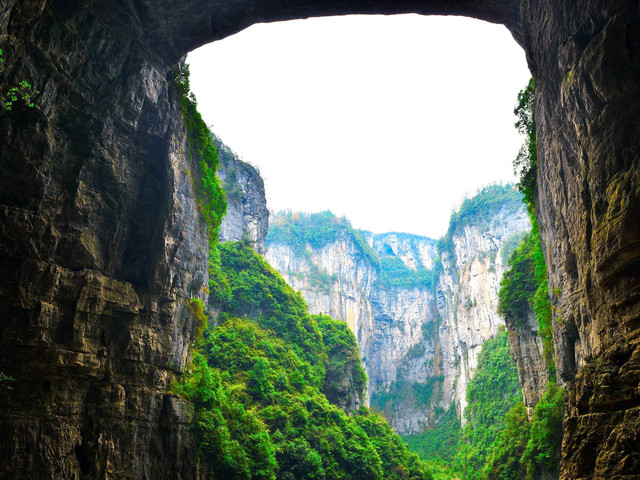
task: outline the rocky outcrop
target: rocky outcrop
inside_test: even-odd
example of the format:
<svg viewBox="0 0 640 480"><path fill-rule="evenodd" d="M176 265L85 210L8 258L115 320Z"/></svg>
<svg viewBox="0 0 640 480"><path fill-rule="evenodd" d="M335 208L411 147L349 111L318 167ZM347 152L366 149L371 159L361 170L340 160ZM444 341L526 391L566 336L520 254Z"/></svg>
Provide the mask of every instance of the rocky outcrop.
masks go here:
<svg viewBox="0 0 640 480"><path fill-rule="evenodd" d="M264 258L277 270L281 273L294 290L304 292L304 297L311 313L326 314L333 318L345 321L355 336L361 351L365 367L368 362L366 353L369 349L369 343L373 337L373 315L370 300L373 284L377 276L376 268L354 243L349 235L341 234L335 241L317 250L312 250L310 259L297 254L292 246L280 244L269 244Z"/></svg>
<svg viewBox="0 0 640 480"><path fill-rule="evenodd" d="M509 336L510 347L512 356L517 364L520 383L528 416L532 418L533 410L545 391L546 384L549 380L549 375L543 355L543 345L542 340L538 333L538 325L534 312L530 310L524 319L515 319L505 318L505 320Z"/></svg>
<svg viewBox="0 0 640 480"><path fill-rule="evenodd" d="M462 226L451 237L449 249L443 255L444 270L439 279L436 290L438 311L441 320L438 332L443 383L443 395L439 406L446 409L453 398L462 413L466 405L466 388L477 366L478 359L484 340L494 337L499 327L504 325L504 320L497 314L498 296L502 276L507 267L507 260L518 240L531 228L523 206L517 210L501 209L490 218L477 218L478 222Z"/></svg>
<svg viewBox="0 0 640 480"><path fill-rule="evenodd" d="M172 375L185 367L195 328L184 299L203 295L207 276L207 239L193 193L180 107L170 94L165 77L169 65L142 45L139 29L131 28L132 12L122 5L99 11L94 1L79 7L61 2L2 2L0 6L0 35L4 60L3 83L28 78L40 91L35 109L19 105L0 116L0 371L16 380L0 384L0 469L3 478L120 478L197 479L198 463L189 432L189 404L167 392Z"/></svg>
<svg viewBox="0 0 640 480"><path fill-rule="evenodd" d="M217 149L220 162L218 172L227 196L227 211L220 227L220 241L230 241L249 240L252 247L259 253L264 255L266 251L265 241L268 229L269 213L267 207L263 180L256 168L249 164L240 160L236 154L217 137L212 134L213 141Z"/></svg>
<svg viewBox="0 0 640 480"><path fill-rule="evenodd" d="M180 366L191 329L180 302L204 267L200 238L190 237L197 229L189 221L192 195L176 187L180 174L168 160L171 151L184 153L179 115L167 93L166 73L191 49L238 31L254 23L332 14L381 13L460 14L505 24L524 48L537 83L536 114L538 129L538 212L556 313L554 332L559 375L571 391L561 470L561 478L631 478L640 475L635 419L640 405L638 350L640 346L640 233L637 220L640 210L640 99L639 14L636 0L561 2L554 0L470 0L291 2L224 2L209 0L113 2L87 1L80 5L54 0L3 0L0 4L0 40L4 56L2 83L10 86L28 78L40 91L34 110L18 107L0 119L0 266L0 310L2 314L0 368L18 379L12 391L3 394L0 467L20 478L63 477L62 470L129 471L134 478L187 475L191 466L166 453L173 441L151 442L161 425L160 416L135 415L136 428L87 429L86 444L105 451L115 444L108 468L102 456L75 456L75 433L93 417L109 424L116 422L114 414L98 415L96 403L80 401L69 410L56 411L48 386L60 375L72 382L85 380L99 389L111 382L109 374L84 377L84 370L60 352L86 353L84 341L111 314L119 327L105 330L105 338L136 338L137 332L159 332L163 342L158 349L141 347L134 356L112 347L112 369L128 385L148 384L156 400L164 397L163 373ZM139 310L98 309L99 320L73 321L85 276L95 273L119 283L119 298L129 298L129 284L143 305ZM106 430L133 438L143 458L119 448L125 441L105 441ZM157 469L157 474L140 473L141 464ZM84 298L100 297L89 286ZM16 447L27 460L16 464ZM60 289L47 288L63 278Z"/></svg>
<svg viewBox="0 0 640 480"><path fill-rule="evenodd" d="M466 406L466 386L477 365L477 358L484 340L494 336L504 321L496 314L499 285L509 254L530 226L522 204L517 196L496 211L486 214L486 218L472 218L450 238L451 251L446 255L444 266L438 267L438 251L435 240L415 235L395 233L378 235L362 232L381 264L363 249L347 226L332 240L316 249L309 243L302 249L293 247L294 240L285 238L280 234L269 238L266 258L305 299L313 313L330 313L334 318L344 319L356 335L368 381L368 396L371 406L382 411L397 432L403 434L420 433L438 421L435 411L446 411L454 401L458 413ZM309 227L309 231L327 231L334 220L324 219L328 225L318 224ZM278 227L292 236L301 235L291 220L291 228ZM312 221L300 214L298 221ZM276 217L276 222L281 223L285 217ZM416 277L420 271L424 278Z"/></svg>

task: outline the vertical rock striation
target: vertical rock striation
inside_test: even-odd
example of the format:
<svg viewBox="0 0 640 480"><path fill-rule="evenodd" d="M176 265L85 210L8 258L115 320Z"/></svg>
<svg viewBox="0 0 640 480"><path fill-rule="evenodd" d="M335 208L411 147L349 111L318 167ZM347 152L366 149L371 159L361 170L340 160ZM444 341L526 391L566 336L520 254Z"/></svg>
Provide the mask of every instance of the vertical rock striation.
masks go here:
<svg viewBox="0 0 640 480"><path fill-rule="evenodd" d="M168 69L163 59L144 47L139 20L128 6L117 1L106 10L89 1L78 7L64 2L2 1L0 31L4 60L4 80L29 79L41 92L33 109L18 105L0 117L0 371L16 380L0 384L0 468L3 478L121 478L192 479L198 477L198 464L188 430L189 405L166 392L172 375L186 366L194 325L183 299L202 295L207 276L207 240L187 171L186 138L179 106L170 94L165 76Z"/></svg>
<svg viewBox="0 0 640 480"><path fill-rule="evenodd" d="M538 327L537 320L533 311L529 311L523 319L512 319L508 317L504 320L509 334L509 339L512 356L517 364L520 383L528 416L532 419L533 409L544 393L546 384L550 380L543 354L543 345L542 340L538 333Z"/></svg>
<svg viewBox="0 0 640 480"><path fill-rule="evenodd" d="M256 168L249 164L240 160L236 154L217 137L212 134L212 138L217 148L220 161L218 173L227 195L227 212L220 227L220 241L228 241L249 240L255 251L263 255L267 252L265 243L268 227L269 213L267 207L263 180Z"/></svg>
<svg viewBox="0 0 640 480"><path fill-rule="evenodd" d="M301 293L314 313L327 313L346 322L355 333L368 379L368 396L372 406L383 411L396 431L402 434L420 433L437 421L436 411L446 411L453 402L460 413L466 405L466 386L477 365L477 358L484 340L494 336L503 321L496 313L499 285L509 254L530 227L519 196L510 197L512 189L505 187L507 198L490 212L483 212L483 216L469 216L449 238L443 261L439 259L436 241L415 235L395 233L376 235L367 232L363 234L376 256L367 253L346 227L319 247L312 246L313 239L302 248L292 246L302 234L299 222L313 222L301 214L298 219L282 226L283 218L275 217L278 231L268 237L267 260ZM336 224L333 218L311 226L309 232L321 232ZM493 198L490 192L481 198ZM491 187L502 192L503 187Z"/></svg>
<svg viewBox="0 0 640 480"><path fill-rule="evenodd" d="M499 326L504 326L504 320L497 314L498 294L502 276L507 267L508 257L519 241L530 228L529 220L521 204L515 211L512 203L495 211L489 219L480 217L456 230L451 237L450 246L443 256L444 270L439 279L436 290L438 313L441 320L438 331L443 390L440 406L446 408L453 398L461 413L466 406L466 387L474 372L484 340L494 337Z"/></svg>
<svg viewBox="0 0 640 480"><path fill-rule="evenodd" d="M193 477L194 464L174 452L187 452L182 441L157 435L161 428L176 433L180 426L164 414L167 373L183 366L192 327L180 300L195 293L206 271L206 247L199 228L189 181L182 177L185 148L179 112L167 92L166 74L186 52L207 42L220 39L254 23L333 14L366 13L460 14L506 25L524 48L537 83L536 114L538 129L538 213L555 309L554 332L558 374L571 391L560 478L634 478L640 475L637 434L640 403L640 228L640 121L640 14L637 1L469 0L290 2L151 1L89 0L80 4L58 0L1 0L0 41L3 51L2 84L13 85L26 78L40 90L35 110L18 107L0 117L0 346L0 371L16 378L10 391L3 382L0 404L3 437L0 441L0 467L18 478L52 478L126 476L133 478ZM124 397L126 423L117 417L119 406ZM108 350L107 361L97 354L103 343Z"/></svg>

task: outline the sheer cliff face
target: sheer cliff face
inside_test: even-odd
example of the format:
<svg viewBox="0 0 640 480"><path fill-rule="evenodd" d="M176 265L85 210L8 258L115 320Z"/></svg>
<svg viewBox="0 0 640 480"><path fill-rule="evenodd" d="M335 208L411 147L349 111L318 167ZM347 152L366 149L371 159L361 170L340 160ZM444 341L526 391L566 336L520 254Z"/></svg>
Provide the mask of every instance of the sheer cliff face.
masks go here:
<svg viewBox="0 0 640 480"><path fill-rule="evenodd" d="M259 22L328 14L381 13L461 14L505 24L525 50L537 84L539 214L556 314L554 332L559 375L571 391L561 470L561 478L620 478L640 475L637 444L640 368L640 232L637 219L640 213L640 75L638 1L470 0L291 2L226 2L215 0L164 0L67 2L60 0L1 0L0 35L4 57L2 81L11 85L27 78L41 90L34 110L20 109L0 117L0 309L2 313L0 370L19 379L1 394L2 428L0 467L18 478L70 477L83 470L137 478L193 477L192 463L179 456L188 450L173 429L183 428L169 420L164 396L166 372L181 366L191 329L179 299L187 297L206 265L204 241L198 231L189 182L181 180L184 145L180 115L167 94L166 72L189 50ZM102 341L108 347L108 361L93 361ZM109 406L120 405L119 398L125 398L124 420ZM117 290L112 302L94 300ZM161 339L160 343L139 340L141 335ZM156 435L164 427L171 437Z"/></svg>
<svg viewBox="0 0 640 480"><path fill-rule="evenodd" d="M368 380L368 395L371 405L383 411L396 431L402 434L420 433L436 421L434 407L448 409L454 401L459 412L464 410L466 386L477 365L477 358L483 341L495 335L498 326L505 324L496 314L499 284L509 252L505 251L505 244L515 246L515 240L531 227L522 207L515 212L500 211L479 224L466 226L452 238L453 254L445 259L444 269L435 285L411 284L399 277L391 283L389 279L381 278L379 269L349 235L339 235L337 239L318 249L309 248L302 254L283 244L269 243L266 258L302 294L314 313L329 313L336 318L345 320L356 334ZM434 268L437 254L436 241L424 237L396 233L379 235L365 234L368 241L381 259L400 259L405 267L414 272L422 268ZM319 284L318 278L323 278L325 283Z"/></svg>
<svg viewBox="0 0 640 480"><path fill-rule="evenodd" d="M453 254L443 255L444 271L437 285L438 314L442 320L439 329L439 338L444 394L439 406L446 408L453 398L462 412L466 406L466 387L477 365L477 360L484 340L495 336L498 327L504 325L504 321L497 313L499 284L507 265L508 258L515 244L531 227L523 207L514 213L499 212L485 224L466 226L452 238Z"/></svg>
<svg viewBox="0 0 640 480"><path fill-rule="evenodd" d="M342 235L335 241L318 250L310 251L310 256L298 256L292 247L285 245L272 244L267 249L265 258L273 267L281 273L294 290L303 292L305 300L308 305L310 313L323 313L345 321L356 337L365 365L367 365L366 351L368 351L374 326L372 308L370 301L373 285L376 279L376 272L374 267L353 242L348 235Z"/></svg>
<svg viewBox="0 0 640 480"><path fill-rule="evenodd" d="M253 166L242 161L219 139L213 134L213 141L217 148L220 162L218 174L223 184L227 197L227 211L220 227L220 241L236 241L248 239L255 251L263 255L266 251L265 240L267 235L269 214L267 207L263 180L258 171Z"/></svg>
<svg viewBox="0 0 640 480"><path fill-rule="evenodd" d="M166 392L172 374L186 366L194 325L183 299L201 295L207 276L207 241L192 190L179 106L170 98L165 77L167 68L162 59L143 49L137 29L131 27L132 13L116 5L99 14L83 4L18 1L1 3L0 35L5 63L5 80L29 79L41 91L36 109L19 106L0 117L0 371L16 380L0 384L0 470L5 478L196 478L198 469L188 430L189 405Z"/></svg>

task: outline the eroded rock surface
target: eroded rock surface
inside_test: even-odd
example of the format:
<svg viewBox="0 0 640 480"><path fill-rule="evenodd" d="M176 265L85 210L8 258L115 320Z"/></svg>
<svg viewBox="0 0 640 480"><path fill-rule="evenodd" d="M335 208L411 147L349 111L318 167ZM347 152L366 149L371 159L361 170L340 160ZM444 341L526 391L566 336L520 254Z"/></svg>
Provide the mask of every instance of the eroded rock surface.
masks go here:
<svg viewBox="0 0 640 480"><path fill-rule="evenodd" d="M231 241L248 240L255 251L263 255L266 251L266 237L268 229L269 213L267 207L263 180L256 168L240 159L236 154L217 137L213 134L213 140L218 150L220 165L218 172L227 196L227 211L220 227L220 241Z"/></svg>
<svg viewBox="0 0 640 480"><path fill-rule="evenodd" d="M187 51L258 22L318 15L364 13L462 14L505 24L525 50L538 87L536 97L539 149L539 218L555 304L554 332L559 376L571 391L561 470L561 478L628 479L639 477L637 412L640 405L640 226L640 48L639 8L637 0L468 0L291 2L257 2L198 0L121 1L1 0L0 36L4 57L2 81L10 85L27 78L41 90L34 109L18 108L0 117L0 314L0 370L16 378L11 390L2 388L0 467L15 478L120 478L193 478L196 468L180 435L182 420L172 420L165 393L169 371L183 367L192 328L181 299L196 293L206 273L206 251L189 183L183 176L184 135L179 114L168 94L166 74ZM159 435L164 427L172 436Z"/></svg>
<svg viewBox="0 0 640 480"><path fill-rule="evenodd" d="M499 284L510 253L530 227L524 207L517 196L497 210L469 220L451 237L451 250L431 282L415 282L409 272L436 268L438 253L435 240L417 235L394 233L376 235L366 232L362 233L381 261L400 261L405 270L398 269L397 278L388 278L347 229L337 234L334 240L319 248L307 244L304 250L293 248L279 232L268 244L266 258L305 299L312 313L327 313L346 322L355 334L368 378L368 398L372 406L382 411L397 433L404 434L419 434L439 421L435 411L446 411L453 405L459 413L466 407L466 387L475 370L482 343L495 335L504 321L497 314ZM316 225L319 231L326 225Z"/></svg>

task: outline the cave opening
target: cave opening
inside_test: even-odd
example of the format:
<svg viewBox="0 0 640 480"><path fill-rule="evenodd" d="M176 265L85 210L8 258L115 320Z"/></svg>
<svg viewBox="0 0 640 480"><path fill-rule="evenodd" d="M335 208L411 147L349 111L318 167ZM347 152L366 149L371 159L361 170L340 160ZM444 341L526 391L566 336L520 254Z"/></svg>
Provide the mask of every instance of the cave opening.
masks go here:
<svg viewBox="0 0 640 480"><path fill-rule="evenodd" d="M514 183L512 163L523 141L515 129L513 111L518 91L524 88L530 77L524 53L505 27L469 18L410 15L357 15L319 18L256 25L190 53L191 85L204 118L214 133L244 160L259 167L264 178L270 210L330 211L350 219L358 228L374 231L403 231L437 238L446 232L450 214L464 199L490 183Z"/></svg>

